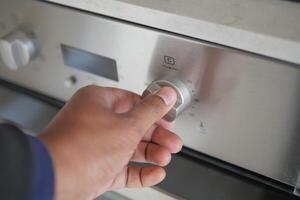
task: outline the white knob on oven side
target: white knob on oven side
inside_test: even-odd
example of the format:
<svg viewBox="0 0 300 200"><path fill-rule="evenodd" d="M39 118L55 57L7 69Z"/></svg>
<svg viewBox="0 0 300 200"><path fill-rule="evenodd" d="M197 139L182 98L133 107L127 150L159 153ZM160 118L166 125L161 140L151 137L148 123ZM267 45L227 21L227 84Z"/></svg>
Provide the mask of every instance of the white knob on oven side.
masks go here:
<svg viewBox="0 0 300 200"><path fill-rule="evenodd" d="M37 48L36 41L33 35L28 34L20 30L17 30L12 32L0 39L0 51L1 59L5 66L10 69L12 70L16 70L20 68L29 64L29 63L32 59L37 53Z"/></svg>

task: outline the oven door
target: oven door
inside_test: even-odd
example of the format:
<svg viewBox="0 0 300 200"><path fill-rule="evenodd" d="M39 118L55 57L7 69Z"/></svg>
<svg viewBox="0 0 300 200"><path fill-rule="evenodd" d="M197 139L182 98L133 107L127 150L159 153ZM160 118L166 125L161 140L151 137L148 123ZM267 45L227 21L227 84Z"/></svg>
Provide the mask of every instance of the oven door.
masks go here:
<svg viewBox="0 0 300 200"><path fill-rule="evenodd" d="M169 166L167 166L167 177L161 184L153 188L131 189L125 189L108 192L96 199L99 200L126 200L130 199L137 200L151 200L155 199L164 200L193 199L198 200L199 198L207 200L213 200L217 199L224 200L262 200L266 199L279 200L298 199L293 194L293 188L287 185L266 178L245 170L236 167L232 165L186 148L179 154L174 156ZM2 80L0 80L0 117L1 121L6 121L19 127L29 134L36 135L47 126L50 121L64 104L63 102L57 100L18 86Z"/></svg>

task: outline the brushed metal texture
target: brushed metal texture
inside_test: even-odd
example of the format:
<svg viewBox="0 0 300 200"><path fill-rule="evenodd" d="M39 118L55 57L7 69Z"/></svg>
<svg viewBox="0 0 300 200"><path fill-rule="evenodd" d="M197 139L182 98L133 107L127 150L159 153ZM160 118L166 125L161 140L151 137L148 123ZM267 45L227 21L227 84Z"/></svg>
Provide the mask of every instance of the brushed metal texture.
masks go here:
<svg viewBox="0 0 300 200"><path fill-rule="evenodd" d="M288 184L295 186L300 168L300 103L300 70L298 66L272 60L204 43L199 41L168 34L162 31L158 31L118 21L36 1L18 0L3 0L0 7L0 25L1 23L0 37L18 27L24 27L34 32L40 45L41 50L38 57L27 66L17 71L9 70L0 63L0 77L7 80L55 98L65 101L80 87L91 84L116 87L133 91L141 94L148 84L159 77L174 74L178 75L187 73L189 78L185 79L185 83L193 95L192 105L178 118L174 131L178 132L183 139L185 146ZM64 65L60 44L70 45L109 58L115 59L118 69L119 81L114 81L89 73L71 68ZM65 82L71 77L76 78L76 82L66 87Z"/></svg>

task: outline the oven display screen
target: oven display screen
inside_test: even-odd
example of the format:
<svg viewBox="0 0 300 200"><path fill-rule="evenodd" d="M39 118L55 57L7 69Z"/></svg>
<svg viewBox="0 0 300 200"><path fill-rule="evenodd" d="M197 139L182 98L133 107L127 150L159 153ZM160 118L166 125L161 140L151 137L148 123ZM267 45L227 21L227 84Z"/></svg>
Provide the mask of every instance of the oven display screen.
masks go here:
<svg viewBox="0 0 300 200"><path fill-rule="evenodd" d="M64 64L66 65L73 68L84 71L104 77L112 80L116 81L120 80L118 78L117 65L115 60L110 58L105 57L73 47L67 45L61 44L62 54L63 52Z"/></svg>

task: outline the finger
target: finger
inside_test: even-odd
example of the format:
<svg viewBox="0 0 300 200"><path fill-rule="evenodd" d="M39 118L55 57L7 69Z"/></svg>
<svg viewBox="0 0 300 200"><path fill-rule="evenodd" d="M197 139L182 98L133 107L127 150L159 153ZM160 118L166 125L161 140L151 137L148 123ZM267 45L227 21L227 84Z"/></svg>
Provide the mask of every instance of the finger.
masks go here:
<svg viewBox="0 0 300 200"><path fill-rule="evenodd" d="M182 149L183 143L182 139L176 134L168 130L161 127L158 127L154 132L151 140L152 142L160 145L163 146L168 149L172 153L177 153Z"/></svg>
<svg viewBox="0 0 300 200"><path fill-rule="evenodd" d="M113 183L111 187L111 189L115 189L127 187L128 188L132 188L149 187L155 185L159 183L165 178L166 174L165 170L163 168L156 166L141 167L137 166L128 166L128 167L124 169L122 173L117 176Z"/></svg>
<svg viewBox="0 0 300 200"><path fill-rule="evenodd" d="M145 135L143 136L142 140L147 141L151 141L152 136L154 132L157 127L161 127L168 130L172 128L175 124L174 122L169 122L163 119L160 120L156 123L151 126L147 131Z"/></svg>
<svg viewBox="0 0 300 200"><path fill-rule="evenodd" d="M106 96L108 99L107 101L109 102L111 107L110 108L116 113L123 113L127 112L132 109L134 105L136 105L141 99L141 97L137 94L130 91L125 90L116 88L107 87L103 88L105 89L107 94Z"/></svg>
<svg viewBox="0 0 300 200"><path fill-rule="evenodd" d="M142 140L146 142L150 142L155 143L164 147L168 149L172 153L177 153L182 149L183 143L180 137L176 134L171 131L159 126L155 125L153 125L147 132L142 139Z"/></svg>
<svg viewBox="0 0 300 200"><path fill-rule="evenodd" d="M131 161L135 162L152 163L161 166L166 166L171 160L171 153L168 149L164 147L153 143L147 142L140 142L131 160Z"/></svg>
<svg viewBox="0 0 300 200"><path fill-rule="evenodd" d="M160 89L156 94L150 95L143 99L135 106L133 108L130 112L128 112L126 116L129 120L134 121L135 125L134 123L135 128L138 128L139 132L139 133L144 134L151 126L162 118L172 107L175 103L177 96L176 91L173 89L169 87L165 87Z"/></svg>
<svg viewBox="0 0 300 200"><path fill-rule="evenodd" d="M158 126L157 124L153 124L146 132L147 133L143 136L142 140L145 141L151 141L152 139L153 134Z"/></svg>
<svg viewBox="0 0 300 200"><path fill-rule="evenodd" d="M163 118L161 119L157 122L155 123L158 125L166 129L170 129L174 128L175 124L175 121L171 122L168 121Z"/></svg>

